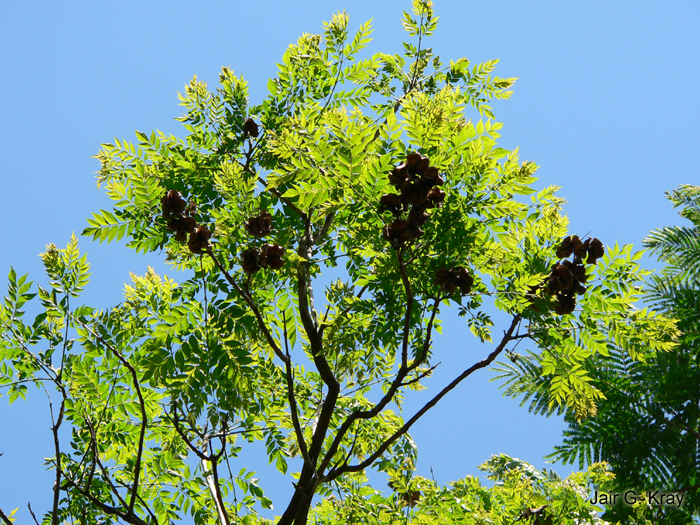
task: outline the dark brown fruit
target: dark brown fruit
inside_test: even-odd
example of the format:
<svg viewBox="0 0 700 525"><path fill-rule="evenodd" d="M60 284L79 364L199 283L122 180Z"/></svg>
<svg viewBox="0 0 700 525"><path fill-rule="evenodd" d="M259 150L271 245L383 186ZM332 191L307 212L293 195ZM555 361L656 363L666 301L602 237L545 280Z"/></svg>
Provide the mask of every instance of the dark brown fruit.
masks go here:
<svg viewBox="0 0 700 525"><path fill-rule="evenodd" d="M269 212L263 211L256 216L250 218L244 225L245 230L252 236L260 238L269 235L272 231L272 217Z"/></svg>
<svg viewBox="0 0 700 525"><path fill-rule="evenodd" d="M178 190L168 190L161 199L163 218L167 220L170 218L172 214L183 213L187 205L187 203Z"/></svg>
<svg viewBox="0 0 700 525"><path fill-rule="evenodd" d="M576 301L574 297L561 294L558 294L554 309L556 313L560 315L564 315L573 313L576 305Z"/></svg>
<svg viewBox="0 0 700 525"><path fill-rule="evenodd" d="M249 135L255 138L257 138L259 134L259 129L258 124L251 118L247 118L244 124L244 131Z"/></svg>
<svg viewBox="0 0 700 525"><path fill-rule="evenodd" d="M595 264L598 258L603 257L604 253L604 247L601 241L596 238L593 238L590 243L588 247L588 257L586 262L589 264Z"/></svg>
<svg viewBox="0 0 700 525"><path fill-rule="evenodd" d="M402 213L402 206L401 199L400 195L396 194L385 194L380 199L380 205L379 212L390 211L393 215L397 216Z"/></svg>
<svg viewBox="0 0 700 525"><path fill-rule="evenodd" d="M443 205L445 198L445 192L437 187L432 187L427 196L426 208L439 208Z"/></svg>
<svg viewBox="0 0 700 525"><path fill-rule="evenodd" d="M398 188L400 188L403 183L410 181L410 177L408 171L406 167L403 165L393 169L388 178L391 184Z"/></svg>
<svg viewBox="0 0 700 525"><path fill-rule="evenodd" d="M199 254L204 253L209 244L209 240L211 237L211 233L206 225L200 225L190 235L188 242L188 247L192 253Z"/></svg>
<svg viewBox="0 0 700 525"><path fill-rule="evenodd" d="M573 247L572 240L571 236L567 236L567 237L563 239L561 243L556 252L556 256L561 259L570 256L573 252Z"/></svg>
<svg viewBox="0 0 700 525"><path fill-rule="evenodd" d="M413 152L408 154L406 159L405 166L409 167L413 167L424 158L422 157L420 153L416 152Z"/></svg>
<svg viewBox="0 0 700 525"><path fill-rule="evenodd" d="M413 206L410 211L408 217L408 221L410 226L422 226L429 220L430 216L425 210L425 208L421 206Z"/></svg>
<svg viewBox="0 0 700 525"><path fill-rule="evenodd" d="M260 270L260 266L258 264L259 251L254 248L250 248L241 253L241 266L244 272L249 274L253 274Z"/></svg>
<svg viewBox="0 0 700 525"><path fill-rule="evenodd" d="M459 288L462 295L470 293L473 283L473 277L471 277L466 269L462 267L457 267L452 269L440 268L436 273L435 280L435 284L441 287L441 289L449 294L453 293Z"/></svg>
<svg viewBox="0 0 700 525"><path fill-rule="evenodd" d="M266 244L261 248L258 260L259 266L276 270L280 269L284 265L284 261L283 257L285 248L278 244Z"/></svg>

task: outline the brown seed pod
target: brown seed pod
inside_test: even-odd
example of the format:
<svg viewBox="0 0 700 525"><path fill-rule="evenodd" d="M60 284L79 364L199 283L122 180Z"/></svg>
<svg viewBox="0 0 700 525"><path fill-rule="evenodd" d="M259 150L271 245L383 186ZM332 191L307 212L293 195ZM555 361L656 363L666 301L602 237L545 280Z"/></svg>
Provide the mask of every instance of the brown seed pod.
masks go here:
<svg viewBox="0 0 700 525"><path fill-rule="evenodd" d="M555 312L560 315L564 315L573 313L576 303L575 297L570 296L562 294L557 294L557 301L554 307Z"/></svg>
<svg viewBox="0 0 700 525"><path fill-rule="evenodd" d="M410 225L408 221L400 219L397 219L383 229L383 236L394 248L398 248L407 242L418 238L423 234L423 230L419 227Z"/></svg>
<svg viewBox="0 0 700 525"><path fill-rule="evenodd" d="M462 267L459 267L452 271L456 271L456 275L455 284L459 287L462 294L463 295L469 294L471 290L473 283L473 277L471 277L466 269Z"/></svg>
<svg viewBox="0 0 700 525"><path fill-rule="evenodd" d="M441 287L441 289L449 294L454 293L459 288L462 295L470 293L473 283L473 277L471 277L466 269L462 267L457 267L452 269L448 269L443 267L436 272L435 280L435 284Z"/></svg>
<svg viewBox="0 0 700 525"><path fill-rule="evenodd" d="M588 277L586 274L585 266L580 263L568 263L567 266L576 280L581 283L585 283ZM568 261L563 262L566 264Z"/></svg>
<svg viewBox="0 0 700 525"><path fill-rule="evenodd" d="M244 225L245 230L252 236L260 238L269 235L272 231L272 215L267 211L261 211L258 215L250 218L248 220Z"/></svg>
<svg viewBox="0 0 700 525"><path fill-rule="evenodd" d="M445 192L437 187L432 187L427 196L426 208L439 208L443 205L445 198Z"/></svg>
<svg viewBox="0 0 700 525"><path fill-rule="evenodd" d="M435 167L429 167L426 171L424 175L425 179L430 181L433 186L440 186L444 184L444 180L442 176L440 176L438 169Z"/></svg>
<svg viewBox="0 0 700 525"><path fill-rule="evenodd" d="M395 216L399 216L402 212L402 206L401 199L400 195L396 194L385 194L380 199L380 205L379 209L380 213L384 211L389 211Z"/></svg>
<svg viewBox="0 0 700 525"><path fill-rule="evenodd" d="M553 269L552 275L558 279L561 284L561 291L568 291L572 289L574 281L573 275L570 269L564 264L559 264Z"/></svg>
<svg viewBox="0 0 700 525"><path fill-rule="evenodd" d="M196 222L193 217L183 216L179 213L177 213L169 218L166 227L168 230L176 232L174 238L180 242L185 242L188 235L195 231L196 226Z"/></svg>
<svg viewBox="0 0 700 525"><path fill-rule="evenodd" d="M429 219L431 215L426 212L424 207L418 205L412 207L409 213L408 218L409 225L414 226L423 226Z"/></svg>
<svg viewBox="0 0 700 525"><path fill-rule="evenodd" d="M430 165L429 157L423 157L422 159L413 165L408 168L409 174L415 176L423 176L427 171Z"/></svg>
<svg viewBox="0 0 700 525"><path fill-rule="evenodd" d="M408 154L406 159L405 166L410 168L414 166L423 159L423 158L421 154L417 152L413 152Z"/></svg>
<svg viewBox="0 0 700 525"><path fill-rule="evenodd" d="M419 500L420 500L421 492L417 490L410 492L408 492L401 494L401 501L403 506L409 506L412 508L414 508Z"/></svg>
<svg viewBox="0 0 700 525"><path fill-rule="evenodd" d="M253 274L257 272L260 268L259 263L258 265L259 251L255 248L250 248L241 253L241 266L244 272L249 274Z"/></svg>
<svg viewBox="0 0 700 525"><path fill-rule="evenodd" d="M187 203L178 190L169 190L164 195L161 200L163 218L167 220L170 218L172 214L178 214L184 212L187 205Z"/></svg>
<svg viewBox="0 0 700 525"><path fill-rule="evenodd" d="M259 134L259 128L257 123L251 118L247 118L244 124L244 129L245 133L255 138L257 138Z"/></svg>
<svg viewBox="0 0 700 525"><path fill-rule="evenodd" d="M572 238L573 252L576 258L582 258L586 253L588 246L588 241L582 242L579 237L575 235Z"/></svg>
<svg viewBox="0 0 700 525"><path fill-rule="evenodd" d="M572 240L571 236L567 236L567 237L563 239L560 245L556 251L556 257L562 259L570 256L573 252L573 247Z"/></svg>
<svg viewBox="0 0 700 525"><path fill-rule="evenodd" d="M209 240L211 237L211 233L206 225L200 225L191 233L188 242L188 247L193 254L203 254L209 245Z"/></svg>
<svg viewBox="0 0 700 525"><path fill-rule="evenodd" d="M262 246L258 260L259 266L276 270L280 269L284 264L284 259L282 258L285 250L280 244L266 244Z"/></svg>
<svg viewBox="0 0 700 525"><path fill-rule="evenodd" d="M406 182L410 182L410 177L407 168L402 165L400 167L394 168L388 177L391 184L398 188Z"/></svg>
<svg viewBox="0 0 700 525"><path fill-rule="evenodd" d="M588 247L588 257L586 262L589 264L595 264L598 258L603 257L604 253L604 247L601 241L596 238L593 238L590 243Z"/></svg>
<svg viewBox="0 0 700 525"><path fill-rule="evenodd" d="M401 196L404 201L412 205L418 205L427 202L429 194L432 188L432 186L429 181L423 180L419 180L413 183L407 183L402 186Z"/></svg>

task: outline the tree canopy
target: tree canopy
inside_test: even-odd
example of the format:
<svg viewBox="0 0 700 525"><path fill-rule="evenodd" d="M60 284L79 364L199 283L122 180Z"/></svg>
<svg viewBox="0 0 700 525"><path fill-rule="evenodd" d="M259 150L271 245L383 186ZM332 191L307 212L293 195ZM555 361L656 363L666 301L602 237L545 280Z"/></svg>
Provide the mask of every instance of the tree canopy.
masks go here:
<svg viewBox="0 0 700 525"><path fill-rule="evenodd" d="M429 0L415 0L402 22L410 38L401 54L360 54L370 41L371 25L365 22L351 37L346 13L337 13L318 35L304 35L286 50L262 102L250 103L246 81L223 67L215 92L194 77L181 96L185 137L139 132L135 143L117 139L100 150L98 182L114 202L114 209L95 212L83 234L104 242L123 240L136 251L162 251L184 278L180 284L152 273L133 277L120 304L102 311L79 303L90 268L74 237L63 250L51 244L42 256L50 284L38 287L12 270L1 311L0 376L11 401L24 396L29 382L53 387L54 503L44 522L169 523L190 514L195 523L255 523L257 506L273 506L248 468L231 468L251 442L264 441L269 459L285 476L292 467L295 491L291 501L279 504L279 524L306 524L314 497L347 486L370 466L386 472L393 484L417 452L408 432L413 424L461 382L503 354L522 364L514 348L526 340L535 349L547 393L544 408L570 409L578 420L594 414L603 396L586 366L592 359L618 350L635 359L674 347L675 322L648 309L636 309L644 275L630 246L604 246L600 240L569 234L555 186L534 189L536 165L501 147L491 100L508 98L515 79L493 76L496 60L476 65L463 58L445 64L426 43L438 24ZM433 334L447 311L458 310L482 351L413 414L403 414L402 399L418 390L437 365ZM27 303L37 297L41 311L32 321L22 319ZM493 308L506 314L508 322L494 331ZM508 508L511 516L536 507L520 499L523 508ZM70 444L59 438L62 425L70 426ZM342 276L320 288L326 273ZM530 510L533 520L550 514Z"/></svg>

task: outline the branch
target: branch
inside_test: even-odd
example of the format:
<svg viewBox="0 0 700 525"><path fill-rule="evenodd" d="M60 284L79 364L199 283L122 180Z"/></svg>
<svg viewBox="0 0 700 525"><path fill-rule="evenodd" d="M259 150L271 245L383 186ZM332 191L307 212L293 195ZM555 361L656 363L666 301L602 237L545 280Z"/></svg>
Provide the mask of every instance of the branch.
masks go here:
<svg viewBox="0 0 700 525"><path fill-rule="evenodd" d="M484 359L475 364L466 370L427 403L409 420L398 430L383 443L377 450L364 461L357 465L341 467L340 469L330 471L323 479L324 482L331 481L346 472L356 472L361 471L368 467L378 459L396 440L407 432L413 424L431 408L437 404L444 396L475 371L488 366L504 349L507 343L513 339L512 335L516 328L521 318L519 314L515 314L509 328L504 334L503 339L495 349Z"/></svg>
<svg viewBox="0 0 700 525"><path fill-rule="evenodd" d="M219 516L222 525L229 525L230 523L228 515L225 510L224 503L220 488L217 465L220 454L214 455L210 439L207 438L204 446L209 448L209 455L211 466L212 475L206 477L209 488L213 498L214 498ZM206 469L205 461L202 459L202 466ZM222 438L222 443L225 443L225 438Z"/></svg>
<svg viewBox="0 0 700 525"><path fill-rule="evenodd" d="M410 325L413 303L414 300L410 283L402 257L402 252L397 250L397 259L402 282L407 296L406 312L404 319L402 350L401 357L402 355L401 370L405 370L407 368L408 360L408 342L410 330Z"/></svg>
<svg viewBox="0 0 700 525"><path fill-rule="evenodd" d="M65 391L62 389L63 398L61 402L58 418L56 420L54 416L51 398L45 387L44 389L49 401L49 407L52 425L51 429L53 436L56 459L56 473L53 491L52 516L51 525L58 525L58 508L60 499L61 481L61 474L62 470L61 465L59 437L58 432L63 420L65 404Z"/></svg>
<svg viewBox="0 0 700 525"><path fill-rule="evenodd" d="M274 339L261 314L260 311L250 295L243 290L224 267L214 254L211 247L207 247L206 252L213 260L226 279L243 298L249 305L255 316L259 326L263 333L268 343L276 354L283 362L287 359Z"/></svg>
<svg viewBox="0 0 700 525"><path fill-rule="evenodd" d="M0 509L0 519L7 525L13 525L8 516Z"/></svg>
<svg viewBox="0 0 700 525"><path fill-rule="evenodd" d="M194 452L201 461L211 461L211 457L200 451L189 439L181 428L179 424L179 420L177 417L177 407L174 403L173 408L175 418L173 419L166 411L166 414L173 423L175 429L180 436L191 451Z"/></svg>
<svg viewBox="0 0 700 525"><path fill-rule="evenodd" d="M284 334L286 354L288 359L285 364L286 368L286 377L289 405L294 429L303 459L308 468L314 469L313 463L308 455L308 451L301 426L299 421L296 401L294 391L293 371L291 365L291 356L289 351L286 321L286 316L283 311Z"/></svg>
<svg viewBox="0 0 700 525"><path fill-rule="evenodd" d="M439 295L434 300L434 302L430 320L429 321L427 326L425 339L424 342L423 347L419 355L417 355L415 360L413 364L409 368L409 370L413 370L422 363L423 363L427 355L428 350L430 346L432 329L434 325L434 322L436 315L441 299Z"/></svg>
<svg viewBox="0 0 700 525"><path fill-rule="evenodd" d="M40 525L39 524L35 514L32 509L30 503L28 503L28 509L36 525Z"/></svg>
<svg viewBox="0 0 700 525"><path fill-rule="evenodd" d="M400 386L403 387L416 383L428 376L441 364L437 362L437 364L433 366L422 372L415 377L405 382L402 382Z"/></svg>

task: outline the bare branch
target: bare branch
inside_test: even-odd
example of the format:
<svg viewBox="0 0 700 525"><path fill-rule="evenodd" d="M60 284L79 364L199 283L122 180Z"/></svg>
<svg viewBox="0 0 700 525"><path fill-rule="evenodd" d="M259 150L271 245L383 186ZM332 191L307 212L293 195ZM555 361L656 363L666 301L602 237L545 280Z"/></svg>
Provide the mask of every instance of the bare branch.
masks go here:
<svg viewBox="0 0 700 525"><path fill-rule="evenodd" d="M220 521L222 525L230 525L229 517L225 509L223 497L220 488L218 472L218 460L220 454L214 455L210 439L205 440L204 448L209 448L209 462L211 465L212 474L206 478L211 493L216 505ZM205 460L202 460L202 467L206 470ZM221 438L223 443L225 438Z"/></svg>
<svg viewBox="0 0 700 525"><path fill-rule="evenodd" d="M413 296L411 286L402 257L402 252L398 249L396 252L401 278L407 296L402 341L401 360L401 370L405 370L408 365L408 343L410 331L410 324L414 299Z"/></svg>
<svg viewBox="0 0 700 525"><path fill-rule="evenodd" d="M52 525L58 525L59 521L58 514L58 508L60 500L61 480L62 467L61 463L59 437L58 432L63 420L65 404L65 392L62 388L63 399L62 399L57 420L54 416L52 401L48 391L45 387L44 389L49 401L49 408L52 425L51 430L53 435L56 466L56 472L53 490L52 515Z"/></svg>
<svg viewBox="0 0 700 525"><path fill-rule="evenodd" d="M39 525L39 523L37 520L36 516L31 507L31 505L29 502L28 505L27 504L30 513L36 525Z"/></svg>
<svg viewBox="0 0 700 525"><path fill-rule="evenodd" d="M3 522L6 525L13 525L8 516L0 509L0 518Z"/></svg>
<svg viewBox="0 0 700 525"><path fill-rule="evenodd" d="M284 334L285 348L287 357L286 366L286 377L289 405L294 429L303 459L305 463L308 467L313 469L314 465L308 455L308 451L299 420L296 401L294 391L294 387L293 372L291 364L291 357L288 344L288 339L286 323L286 315L283 311Z"/></svg>
<svg viewBox="0 0 700 525"><path fill-rule="evenodd" d="M372 454L362 462L356 465L342 467L336 470L330 471L327 475L322 478L324 482L331 481L346 472L357 472L363 470L368 467L382 455L396 440L407 432L413 424L431 408L435 406L444 396L475 371L487 367L504 349L507 343L513 339L512 336L521 318L519 314L515 314L508 330L504 332L503 338L497 347L484 359L473 365L461 374L428 402L410 419L398 430L391 436Z"/></svg>
<svg viewBox="0 0 700 525"><path fill-rule="evenodd" d="M426 334L424 342L423 347L420 353L416 358L414 362L409 369L412 370L414 369L422 363L423 363L426 358L430 346L431 340L431 334L435 319L437 311L441 301L439 294L434 300L431 316L426 329Z"/></svg>

